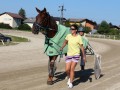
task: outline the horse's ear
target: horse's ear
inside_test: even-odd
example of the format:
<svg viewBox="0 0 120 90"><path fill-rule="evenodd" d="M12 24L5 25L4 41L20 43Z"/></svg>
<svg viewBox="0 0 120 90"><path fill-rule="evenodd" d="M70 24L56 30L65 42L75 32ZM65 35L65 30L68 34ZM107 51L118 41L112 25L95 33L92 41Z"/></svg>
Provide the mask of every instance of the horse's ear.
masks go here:
<svg viewBox="0 0 120 90"><path fill-rule="evenodd" d="M47 11L45 7L43 11L46 12Z"/></svg>
<svg viewBox="0 0 120 90"><path fill-rule="evenodd" d="M40 11L36 6L36 10L39 14L40 12Z"/></svg>

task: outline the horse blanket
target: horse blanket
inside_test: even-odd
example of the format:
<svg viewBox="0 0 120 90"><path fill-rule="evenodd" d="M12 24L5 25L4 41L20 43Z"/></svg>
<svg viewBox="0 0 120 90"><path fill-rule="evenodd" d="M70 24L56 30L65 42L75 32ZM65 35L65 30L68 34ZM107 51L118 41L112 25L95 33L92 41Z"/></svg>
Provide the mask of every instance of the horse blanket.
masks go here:
<svg viewBox="0 0 120 90"><path fill-rule="evenodd" d="M54 37L52 38L50 38L46 37L44 47L46 54L49 56L59 55L60 53L60 49L62 46L65 39L66 35L70 33L70 28L64 26L60 24L58 24L58 31ZM67 53L67 45L66 45L63 50L62 53L62 54Z"/></svg>

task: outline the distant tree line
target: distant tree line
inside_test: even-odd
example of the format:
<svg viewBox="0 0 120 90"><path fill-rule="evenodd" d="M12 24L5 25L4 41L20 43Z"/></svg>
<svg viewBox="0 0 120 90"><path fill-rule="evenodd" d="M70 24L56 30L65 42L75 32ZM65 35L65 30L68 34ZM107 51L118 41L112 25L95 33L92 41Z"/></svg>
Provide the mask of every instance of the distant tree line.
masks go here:
<svg viewBox="0 0 120 90"><path fill-rule="evenodd" d="M110 23L105 22L107 21L102 21L98 26L98 32L99 34L112 35L119 35L120 33L120 29L116 29L111 27L113 25Z"/></svg>

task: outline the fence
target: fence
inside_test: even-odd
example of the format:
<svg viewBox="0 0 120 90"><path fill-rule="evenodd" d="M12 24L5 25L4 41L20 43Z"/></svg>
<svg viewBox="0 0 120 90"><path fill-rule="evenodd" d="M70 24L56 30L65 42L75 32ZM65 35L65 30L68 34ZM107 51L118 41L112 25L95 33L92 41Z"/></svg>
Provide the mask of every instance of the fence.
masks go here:
<svg viewBox="0 0 120 90"><path fill-rule="evenodd" d="M3 41L3 40L0 39L0 41L1 41L4 46L5 44Z"/></svg>
<svg viewBox="0 0 120 90"><path fill-rule="evenodd" d="M99 38L107 39L120 40L120 35L105 35L93 34L86 34L86 37Z"/></svg>

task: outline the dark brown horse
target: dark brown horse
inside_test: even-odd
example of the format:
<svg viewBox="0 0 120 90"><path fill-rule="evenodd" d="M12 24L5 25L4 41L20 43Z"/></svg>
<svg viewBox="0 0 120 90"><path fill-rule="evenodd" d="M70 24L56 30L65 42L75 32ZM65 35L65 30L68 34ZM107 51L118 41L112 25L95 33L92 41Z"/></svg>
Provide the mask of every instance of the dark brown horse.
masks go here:
<svg viewBox="0 0 120 90"><path fill-rule="evenodd" d="M48 47L52 44L50 43L49 44L49 40L55 36L58 31L58 24L57 26L56 22L53 17L49 15L49 14L46 10L46 9L45 7L42 11L37 8L36 9L36 10L38 13L37 17L36 15L36 20L33 25L32 32L35 34L39 34L37 33L41 32L45 35ZM51 84L49 85L53 84L53 78L55 71L55 60L57 59L58 55L59 54L54 54L56 55L49 55L51 56L47 55L49 56L49 60L50 64L48 65L49 69L49 72L47 84ZM51 42L54 42L53 44L58 44L56 43L53 41ZM61 41L59 40L61 39L57 40L57 41ZM59 44L58 46L60 47ZM58 50L60 50L59 48ZM47 51L47 48L46 49Z"/></svg>
<svg viewBox="0 0 120 90"><path fill-rule="evenodd" d="M38 13L37 17L36 15L36 20L33 25L32 31L34 34L38 34L39 32L39 30L45 29L44 35L46 32L47 37L51 38L54 37L58 29L57 25L54 19L53 20L53 16L52 18L46 10L46 8L43 9L45 10L40 11L37 7L36 10Z"/></svg>

